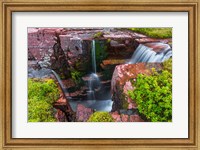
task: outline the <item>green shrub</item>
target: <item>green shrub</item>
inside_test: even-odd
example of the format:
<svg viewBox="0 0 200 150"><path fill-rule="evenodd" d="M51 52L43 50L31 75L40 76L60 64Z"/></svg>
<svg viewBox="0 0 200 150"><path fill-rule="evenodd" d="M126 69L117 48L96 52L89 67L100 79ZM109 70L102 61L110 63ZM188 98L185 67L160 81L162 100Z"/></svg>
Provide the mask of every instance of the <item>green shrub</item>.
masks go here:
<svg viewBox="0 0 200 150"><path fill-rule="evenodd" d="M114 121L111 115L107 112L96 112L92 114L89 119L88 122L114 122Z"/></svg>
<svg viewBox="0 0 200 150"><path fill-rule="evenodd" d="M131 31L132 29L132 31L144 34L150 37L157 38L171 38L172 36L172 28L130 28Z"/></svg>
<svg viewBox="0 0 200 150"><path fill-rule="evenodd" d="M31 122L51 122L56 121L53 115L53 104L59 97L59 91L57 86L54 81L55 80L50 79L46 80L42 80L28 79L28 121Z"/></svg>
<svg viewBox="0 0 200 150"><path fill-rule="evenodd" d="M139 74L137 77L136 81L133 81L133 86L135 87L134 91L129 91L129 94L132 99L137 103L139 112L140 113L146 116L147 119L153 122L171 122L172 120L172 74L168 70L164 70L163 69L161 73L156 72L155 69L152 69L152 75L148 76L148 75Z"/></svg>

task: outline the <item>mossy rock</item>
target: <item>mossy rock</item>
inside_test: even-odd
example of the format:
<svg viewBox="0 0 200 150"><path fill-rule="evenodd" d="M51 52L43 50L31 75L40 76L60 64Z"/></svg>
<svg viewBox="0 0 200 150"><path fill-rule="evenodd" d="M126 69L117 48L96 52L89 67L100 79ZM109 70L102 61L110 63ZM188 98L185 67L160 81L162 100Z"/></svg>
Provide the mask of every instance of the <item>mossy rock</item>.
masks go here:
<svg viewBox="0 0 200 150"><path fill-rule="evenodd" d="M107 112L96 112L92 114L88 120L88 122L114 122L114 120L111 115Z"/></svg>

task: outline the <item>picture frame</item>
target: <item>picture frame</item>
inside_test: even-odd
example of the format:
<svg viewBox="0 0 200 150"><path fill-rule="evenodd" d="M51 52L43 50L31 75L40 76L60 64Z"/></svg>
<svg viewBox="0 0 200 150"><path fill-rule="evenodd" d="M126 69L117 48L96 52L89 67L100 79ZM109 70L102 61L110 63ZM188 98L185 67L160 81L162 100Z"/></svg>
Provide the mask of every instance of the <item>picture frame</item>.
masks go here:
<svg viewBox="0 0 200 150"><path fill-rule="evenodd" d="M52 0L46 0L42 2L38 0L29 0L28 2L23 0L5 0L0 2L1 12L0 16L2 19L0 25L0 33L3 33L0 37L0 43L1 49L0 53L1 79L0 78L1 88L0 109L1 111L0 116L1 120L0 127L1 134L0 137L1 149L44 149L48 148L53 149L92 149L96 148L101 149L144 149L142 150L151 149L192 149L200 149L200 130L199 128L200 124L199 120L200 114L199 107L199 66L200 62L199 53L200 48L198 43L200 42L199 19L200 10L199 5L199 0L182 0L184 1L172 0L169 2L162 0L149 0L135 1L131 0L119 1L109 0L111 1L102 0L101 2L97 2L88 0L77 1L63 0L57 0L56 2ZM11 41L12 33L12 12L59 12L68 11L73 12L77 11L84 12L98 12L105 11L103 12L118 11L153 12L188 12L189 20L189 65L188 79L189 91L189 113L188 124L189 128L188 132L189 138L183 139L166 138L160 139L111 139L107 138L99 139L49 139L35 138L37 139L29 138L12 138L12 60L12 39Z"/></svg>

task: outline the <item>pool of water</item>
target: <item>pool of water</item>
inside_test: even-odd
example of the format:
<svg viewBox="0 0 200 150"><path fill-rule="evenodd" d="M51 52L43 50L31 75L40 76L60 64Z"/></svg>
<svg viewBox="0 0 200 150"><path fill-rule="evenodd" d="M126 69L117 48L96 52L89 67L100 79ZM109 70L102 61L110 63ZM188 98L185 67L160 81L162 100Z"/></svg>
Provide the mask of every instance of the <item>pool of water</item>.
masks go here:
<svg viewBox="0 0 200 150"><path fill-rule="evenodd" d="M80 104L84 105L85 107L94 109L96 111L103 111L110 112L112 108L113 101L110 99L106 100L69 100L69 102L74 112L75 110L76 112L77 105Z"/></svg>

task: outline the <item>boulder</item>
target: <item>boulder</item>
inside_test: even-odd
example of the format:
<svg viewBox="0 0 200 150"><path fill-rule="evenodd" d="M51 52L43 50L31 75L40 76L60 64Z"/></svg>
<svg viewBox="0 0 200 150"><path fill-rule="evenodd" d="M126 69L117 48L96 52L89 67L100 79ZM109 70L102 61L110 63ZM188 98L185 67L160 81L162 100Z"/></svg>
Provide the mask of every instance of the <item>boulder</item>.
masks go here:
<svg viewBox="0 0 200 150"><path fill-rule="evenodd" d="M53 52L53 46L56 42L56 31L59 29L55 29L51 28L52 29L46 28L28 28L28 50L32 55L35 59L42 62L45 58L46 57L50 57Z"/></svg>
<svg viewBox="0 0 200 150"><path fill-rule="evenodd" d="M55 70L58 73L62 76L65 77L69 76L68 65L63 51L61 48L60 44L60 40L58 36L61 32L62 28L28 28L28 59L31 61L37 61L37 64L42 68L46 68ZM31 64L30 66L29 64L29 68L32 68Z"/></svg>
<svg viewBox="0 0 200 150"><path fill-rule="evenodd" d="M87 121L91 115L92 115L94 111L90 108L87 108L83 105L79 104L77 105L76 120L78 122L87 122Z"/></svg>
<svg viewBox="0 0 200 150"><path fill-rule="evenodd" d="M138 74L151 74L151 68L155 68L157 70L161 70L162 66L160 63L139 63L135 64L125 64L116 66L112 77L111 85L111 89L113 104L112 111L117 111L121 109L136 109L137 107L136 103L128 96L128 90L134 90L134 87L132 87L131 80L136 80Z"/></svg>

